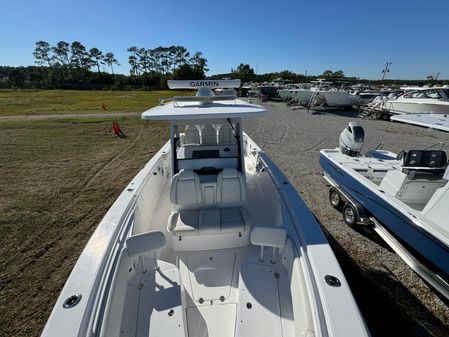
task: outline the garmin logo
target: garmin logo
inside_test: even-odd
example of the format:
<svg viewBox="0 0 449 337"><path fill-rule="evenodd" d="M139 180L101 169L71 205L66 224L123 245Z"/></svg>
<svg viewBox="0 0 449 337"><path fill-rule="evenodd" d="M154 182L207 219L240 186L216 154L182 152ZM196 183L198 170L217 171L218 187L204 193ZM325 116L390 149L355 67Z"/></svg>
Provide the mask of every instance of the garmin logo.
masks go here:
<svg viewBox="0 0 449 337"><path fill-rule="evenodd" d="M191 81L190 83L190 87L215 87L219 86L219 81Z"/></svg>

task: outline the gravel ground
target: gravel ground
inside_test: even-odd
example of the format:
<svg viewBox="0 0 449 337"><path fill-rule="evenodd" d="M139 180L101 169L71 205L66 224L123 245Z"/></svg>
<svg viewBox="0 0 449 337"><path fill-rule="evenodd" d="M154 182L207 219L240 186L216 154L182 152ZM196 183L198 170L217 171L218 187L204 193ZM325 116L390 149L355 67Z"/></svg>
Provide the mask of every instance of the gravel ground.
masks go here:
<svg viewBox="0 0 449 337"><path fill-rule="evenodd" d="M356 118L357 113L351 111L311 113L304 109L289 109L282 103L266 102L267 114L265 118L247 120L245 127L246 131L279 166L295 186L320 222L344 271L370 330L373 336L449 336L449 308L440 299L374 232L367 228L352 229L344 224L341 214L332 208L328 201L328 188L322 176L319 161L319 150L325 148L336 148L341 130L351 121L359 121L365 129L365 143L363 151L373 149L381 141L385 142L383 148L397 153L402 150L414 148L421 149L441 141L449 145L449 133L398 123Z"/></svg>

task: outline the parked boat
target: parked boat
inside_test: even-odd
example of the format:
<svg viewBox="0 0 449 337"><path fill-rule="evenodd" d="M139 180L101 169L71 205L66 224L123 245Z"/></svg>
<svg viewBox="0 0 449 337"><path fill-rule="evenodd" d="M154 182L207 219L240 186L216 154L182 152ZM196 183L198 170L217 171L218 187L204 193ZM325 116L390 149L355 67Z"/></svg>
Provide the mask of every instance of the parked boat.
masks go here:
<svg viewBox="0 0 449 337"><path fill-rule="evenodd" d="M365 224L373 225L377 233L426 281L445 297L449 299L449 224L447 220L447 211L449 207L449 171L447 167L447 157L445 151L429 150L411 150L403 151L398 155L389 151L379 150L368 151L364 156L361 152L365 133L359 123L352 122L340 135L340 147L335 149L325 149L320 151L320 163L324 171L324 176L331 186L329 193L329 198L332 206L342 211L344 220L348 225Z"/></svg>
<svg viewBox="0 0 449 337"><path fill-rule="evenodd" d="M355 97L356 102L360 105L366 105L372 102L374 99L382 94L382 91L378 90L368 89L364 90L355 90L350 92L350 94L354 95Z"/></svg>
<svg viewBox="0 0 449 337"><path fill-rule="evenodd" d="M449 114L449 87L446 86L442 87L400 88L406 91L404 94L385 102L384 109L390 111L391 114L405 114L418 113L422 114L426 113L441 114Z"/></svg>
<svg viewBox="0 0 449 337"><path fill-rule="evenodd" d="M339 265L318 223L292 185L271 160L243 130L243 119L262 116L265 108L230 97L214 95L210 89L220 87L238 87L240 81L168 81L169 88L200 88L196 97L177 97L143 113L143 120L170 120L170 139L129 184L105 216L87 244L67 281L44 329L43 337L99 336L103 337L128 336L245 336L368 336L366 327Z"/></svg>
<svg viewBox="0 0 449 337"><path fill-rule="evenodd" d="M334 90L324 91L321 92L317 95L322 95L324 99L324 102L327 106L332 107L348 107L357 104L359 101L359 97L352 95L347 91L343 90L335 89Z"/></svg>
<svg viewBox="0 0 449 337"><path fill-rule="evenodd" d="M328 82L323 79L319 79L315 81L311 81L312 85L309 89L298 89L296 93L296 100L298 104L314 109L331 108L343 108L357 104L359 97L351 93L340 85L336 88L337 83Z"/></svg>
<svg viewBox="0 0 449 337"><path fill-rule="evenodd" d="M289 101L293 99L295 99L299 101L303 100L303 101L307 99L307 101L309 100L311 95L310 90L311 84L303 83L305 84L289 84L284 87L286 88L280 89L276 92L280 98L285 101ZM304 96L308 94L308 99L307 96Z"/></svg>
<svg viewBox="0 0 449 337"><path fill-rule="evenodd" d="M268 83L266 82L263 83L258 86L258 89L263 100L272 99L280 99L279 95L278 94L278 90L283 89L284 89L287 84L288 81L286 81L280 78L278 78L273 81Z"/></svg>

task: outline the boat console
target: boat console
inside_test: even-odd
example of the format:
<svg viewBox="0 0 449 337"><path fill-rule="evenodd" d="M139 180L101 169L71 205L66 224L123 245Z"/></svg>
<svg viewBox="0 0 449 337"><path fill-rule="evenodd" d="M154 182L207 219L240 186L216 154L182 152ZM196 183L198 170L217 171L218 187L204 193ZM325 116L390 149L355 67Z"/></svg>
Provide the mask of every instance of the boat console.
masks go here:
<svg viewBox="0 0 449 337"><path fill-rule="evenodd" d="M446 185L448 181L443 178L447 165L447 157L445 151L415 150L411 150L407 152L403 151L396 157L403 162L400 170L389 170L380 185L380 189L395 197L409 206L418 210L422 210L430 199L434 194L436 190Z"/></svg>

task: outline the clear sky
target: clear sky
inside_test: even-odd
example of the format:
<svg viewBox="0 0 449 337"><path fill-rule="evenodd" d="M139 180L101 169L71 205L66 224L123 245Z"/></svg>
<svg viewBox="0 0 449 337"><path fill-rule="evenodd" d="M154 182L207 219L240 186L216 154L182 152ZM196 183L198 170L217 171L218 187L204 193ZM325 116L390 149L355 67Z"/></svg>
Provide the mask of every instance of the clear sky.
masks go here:
<svg viewBox="0 0 449 337"><path fill-rule="evenodd" d="M84 44L87 48L96 47L105 52L112 51L121 63L118 72L128 73L128 54L126 49L131 46L154 48L158 46L183 45L192 53L200 50L208 60L209 75L228 72L242 63L249 63L259 74L287 69L299 73L320 74L325 70L343 70L346 75L375 79L379 78L384 64L388 61L392 62L389 78L422 79L440 72L440 78L449 79L449 0L321 0L255 1L145 0L70 0L0 0L0 65L30 65L34 63L33 53L36 41L44 40L53 45L62 40L69 42L76 40Z"/></svg>

